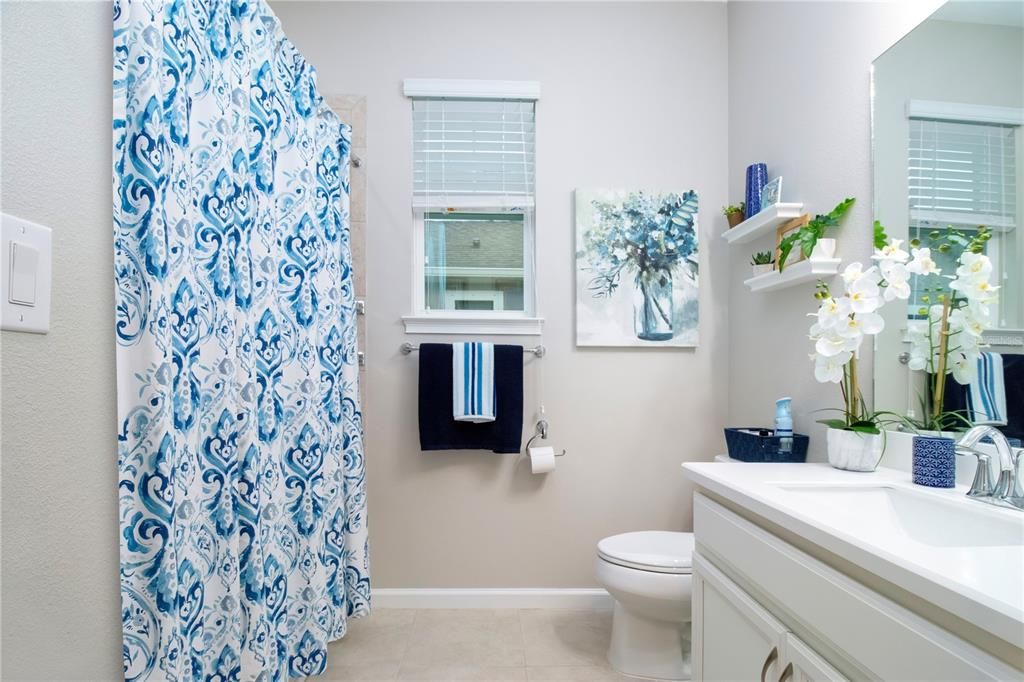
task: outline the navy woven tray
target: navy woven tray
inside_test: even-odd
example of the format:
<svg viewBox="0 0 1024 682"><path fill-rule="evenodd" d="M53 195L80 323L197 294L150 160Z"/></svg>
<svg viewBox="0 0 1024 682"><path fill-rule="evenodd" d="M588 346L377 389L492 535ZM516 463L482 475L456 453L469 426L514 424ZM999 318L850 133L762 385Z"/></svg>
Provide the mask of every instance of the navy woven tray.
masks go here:
<svg viewBox="0 0 1024 682"><path fill-rule="evenodd" d="M765 429L761 427L736 427L724 429L728 453L731 458L746 462L805 462L809 443L809 436L798 434L789 437L761 436L755 432L765 430L772 434L772 429ZM790 440L788 449L784 440ZM754 431L753 435L744 431Z"/></svg>

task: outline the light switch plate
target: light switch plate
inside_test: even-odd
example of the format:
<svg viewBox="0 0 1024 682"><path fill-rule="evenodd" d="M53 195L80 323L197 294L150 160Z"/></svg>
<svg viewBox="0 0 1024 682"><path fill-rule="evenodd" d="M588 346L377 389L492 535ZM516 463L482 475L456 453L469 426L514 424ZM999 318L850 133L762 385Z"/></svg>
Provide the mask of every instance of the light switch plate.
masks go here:
<svg viewBox="0 0 1024 682"><path fill-rule="evenodd" d="M50 324L51 279L52 269L52 232L50 228L4 213L0 213L0 303L0 327L4 330L47 334Z"/></svg>

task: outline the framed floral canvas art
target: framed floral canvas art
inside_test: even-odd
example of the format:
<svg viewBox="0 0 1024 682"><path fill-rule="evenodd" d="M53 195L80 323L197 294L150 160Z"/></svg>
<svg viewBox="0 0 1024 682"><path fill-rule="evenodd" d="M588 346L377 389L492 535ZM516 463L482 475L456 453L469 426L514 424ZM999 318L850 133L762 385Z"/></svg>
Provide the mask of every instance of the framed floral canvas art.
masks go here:
<svg viewBox="0 0 1024 682"><path fill-rule="evenodd" d="M694 347L698 341L698 197L695 191L659 193L640 190L576 190L576 304L577 346Z"/></svg>

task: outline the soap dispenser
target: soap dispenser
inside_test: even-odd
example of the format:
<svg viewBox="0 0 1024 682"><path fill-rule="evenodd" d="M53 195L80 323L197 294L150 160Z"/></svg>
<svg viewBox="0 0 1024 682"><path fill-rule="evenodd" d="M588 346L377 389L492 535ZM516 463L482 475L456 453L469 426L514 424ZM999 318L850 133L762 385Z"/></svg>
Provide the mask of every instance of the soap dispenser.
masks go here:
<svg viewBox="0 0 1024 682"><path fill-rule="evenodd" d="M775 430L774 435L780 438L779 447L781 452L791 452L793 443L793 423L791 411L791 397L785 397L776 400L775 423Z"/></svg>

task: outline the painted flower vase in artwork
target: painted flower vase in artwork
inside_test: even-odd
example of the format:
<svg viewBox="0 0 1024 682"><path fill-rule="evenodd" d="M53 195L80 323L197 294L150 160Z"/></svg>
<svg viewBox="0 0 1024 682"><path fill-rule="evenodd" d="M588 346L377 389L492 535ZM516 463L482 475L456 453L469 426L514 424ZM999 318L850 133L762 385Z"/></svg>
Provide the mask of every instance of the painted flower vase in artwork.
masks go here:
<svg viewBox="0 0 1024 682"><path fill-rule="evenodd" d="M650 341L661 341L673 339L673 289L672 276L669 270L652 269L639 271L636 278L636 287L634 295L634 330L639 339Z"/></svg>
<svg viewBox="0 0 1024 682"><path fill-rule="evenodd" d="M876 470L884 450L884 436L880 434L872 434L833 428L829 428L827 432L827 447L828 461L834 468L851 471L869 472Z"/></svg>
<svg viewBox="0 0 1024 682"><path fill-rule="evenodd" d="M923 486L939 488L951 488L955 486L955 441L951 438L936 436L927 436L917 435L913 437L912 454L912 478L914 483Z"/></svg>

